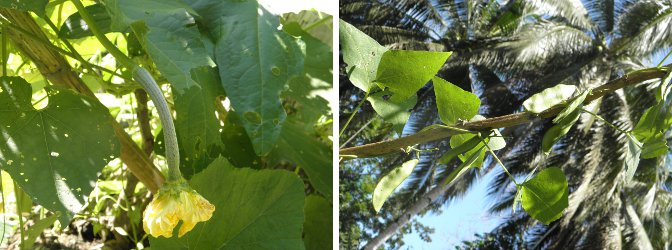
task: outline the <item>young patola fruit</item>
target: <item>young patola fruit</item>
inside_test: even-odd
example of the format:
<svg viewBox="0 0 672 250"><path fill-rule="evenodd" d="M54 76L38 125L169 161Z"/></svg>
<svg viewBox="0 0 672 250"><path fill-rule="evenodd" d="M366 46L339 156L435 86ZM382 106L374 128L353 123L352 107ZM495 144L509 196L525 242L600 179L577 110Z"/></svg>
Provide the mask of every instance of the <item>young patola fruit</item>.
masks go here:
<svg viewBox="0 0 672 250"><path fill-rule="evenodd" d="M169 238L172 236L174 229L181 219L182 223L179 229L178 237L181 237L188 232L192 230L197 223L206 221L210 219L216 207L209 202L194 190L189 187L185 180L178 182L170 182L165 184L159 191L151 202L144 211L143 220L144 231L155 237L163 236Z"/></svg>

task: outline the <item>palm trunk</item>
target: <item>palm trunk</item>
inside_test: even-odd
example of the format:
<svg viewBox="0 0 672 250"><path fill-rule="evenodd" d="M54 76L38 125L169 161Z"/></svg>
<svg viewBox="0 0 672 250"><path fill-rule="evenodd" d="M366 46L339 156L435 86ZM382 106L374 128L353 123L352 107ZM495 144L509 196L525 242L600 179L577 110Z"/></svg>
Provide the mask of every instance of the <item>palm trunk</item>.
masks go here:
<svg viewBox="0 0 672 250"><path fill-rule="evenodd" d="M394 221L388 224L386 228L381 231L376 237L367 242L363 249L366 250L374 250L379 248L383 244L402 227L409 222L412 217L422 212L440 196L446 192L449 188L453 186L455 182L451 182L450 184L446 185L439 184L423 195L410 207L400 216ZM437 183L444 183L446 180L441 180Z"/></svg>

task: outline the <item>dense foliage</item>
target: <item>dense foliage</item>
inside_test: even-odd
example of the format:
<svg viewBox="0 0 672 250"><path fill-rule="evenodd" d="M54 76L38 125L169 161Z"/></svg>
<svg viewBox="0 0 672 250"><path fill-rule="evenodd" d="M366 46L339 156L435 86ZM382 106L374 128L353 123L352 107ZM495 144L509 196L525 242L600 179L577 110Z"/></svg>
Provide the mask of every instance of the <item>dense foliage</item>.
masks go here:
<svg viewBox="0 0 672 250"><path fill-rule="evenodd" d="M2 76L0 80L0 133L3 137L0 147L0 166L14 181L18 207L17 216L5 220L5 230L15 226L17 235L10 244L29 250L37 240L41 247L87 247L83 245L69 245L61 236L39 237L44 229L47 235L84 235L78 241L96 241L109 247L125 249L151 246L157 249L225 249L252 248L321 249L331 245L332 161L331 141L332 121L328 97L332 95L332 16L297 5L294 13L276 13L256 1L129 0L83 1L85 7L79 8L78 1L26 1L0 0L0 22L2 26ZM214 214L207 222L199 223L182 237L150 237L143 232L142 212L163 182L168 150L154 103L150 101L129 63L146 68L161 87L175 122L182 174L187 178L190 186L214 205ZM103 46L108 41L124 54L119 55ZM11 205L3 199L5 210ZM3 185L5 192L12 186Z"/></svg>
<svg viewBox="0 0 672 250"><path fill-rule="evenodd" d="M660 69L662 80L647 81L607 94L596 100L590 99L590 90L632 72L652 66L644 59L669 52L671 37L668 26L672 18L668 1L421 1L341 1L341 18L359 29L390 50L452 51L453 55L443 64L437 76L475 94L480 101L479 114L488 118L520 112L527 108L523 102L542 90L562 84L574 86L580 91L570 91L571 99L563 98L563 110L555 109L553 119L543 119L499 130L507 145L496 153L502 164L493 157L486 157L483 168L466 170L452 185L442 185L458 170L463 170L465 161L481 161L475 157L456 157L449 161L441 156L456 150L453 139L418 145L407 154L399 153L371 159L343 160L341 168L357 173L359 168L371 176L342 179L341 187L366 179L375 184L396 167L420 154L418 164L408 179L376 215L371 203L359 210L349 209L358 202L341 198L341 214L352 213L348 218L361 218L347 224L341 232L341 244L353 232L364 231L358 242L348 242L347 248L357 248L376 240L376 236L393 237L388 246L396 249L400 237L412 228L398 223L402 218L432 211L439 212L443 205L463 194L479 175L495 170L497 175L491 186L491 198L496 201L490 211L507 216L507 220L491 234L482 236L482 248L519 248L556 247L617 249L637 245L665 248L669 243L670 194L668 148L669 121L657 115L656 122L648 122L645 114L669 114L659 108L667 97L665 68ZM389 119L372 101L364 102L368 90L360 88L346 67L341 66L341 122L353 116L340 139L345 146L362 145L419 133L429 135L421 129L434 124L461 125L442 115L442 96L436 82L416 88L417 103L399 109L410 112L405 126L399 124L399 119ZM522 206L528 213L511 212L511 208L533 188L533 181L526 187L517 181L532 180L551 167L559 167L566 176L565 196L568 201L560 219L528 216L530 206ZM351 67L346 55L346 49L342 49L342 63ZM561 184L555 174L543 178ZM592 101L591 105L581 107L582 98ZM403 128L402 133L393 133L394 126ZM508 171L499 171L499 166L506 166ZM372 190L365 197L371 200ZM414 61L406 66L420 65Z"/></svg>

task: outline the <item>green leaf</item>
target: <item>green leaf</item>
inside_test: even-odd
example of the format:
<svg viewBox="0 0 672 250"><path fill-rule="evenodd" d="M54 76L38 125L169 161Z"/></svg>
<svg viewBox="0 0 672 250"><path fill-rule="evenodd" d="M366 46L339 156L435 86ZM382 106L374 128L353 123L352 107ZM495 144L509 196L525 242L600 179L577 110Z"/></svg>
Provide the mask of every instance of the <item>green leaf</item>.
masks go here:
<svg viewBox="0 0 672 250"><path fill-rule="evenodd" d="M31 1L25 0L0 0L0 7L1 7L23 11L31 11L35 13L39 16L44 16L46 6L49 1L47 0L29 0Z"/></svg>
<svg viewBox="0 0 672 250"><path fill-rule="evenodd" d="M450 140L450 144L451 148L458 148L464 144L470 145L474 142L469 143L474 139L478 140L478 144L466 152L457 156L465 163L473 154L479 153L478 157L472 162L473 166L480 167L483 163L485 155L485 151L481 149L485 146L479 138L474 134L460 134L452 136Z"/></svg>
<svg viewBox="0 0 672 250"><path fill-rule="evenodd" d="M576 86L570 85L559 84L555 86L544 90L543 91L532 96L525 101L524 101L523 105L527 111L534 113L540 113L553 106L560 104L565 101L572 97L572 96L576 90Z"/></svg>
<svg viewBox="0 0 672 250"><path fill-rule="evenodd" d="M313 9L309 10L303 10L298 13L286 13L282 15L282 20L283 27L290 23L295 23L299 24L301 28L307 32L313 37L319 39L323 43L327 45L331 48L333 41L334 32L333 25L333 18L331 15Z"/></svg>
<svg viewBox="0 0 672 250"><path fill-rule="evenodd" d="M386 51L383 55L378 66L375 82L387 88L395 94L391 97L393 101L399 103L415 94L423 86L430 81L453 52L406 51L401 49L396 51Z"/></svg>
<svg viewBox="0 0 672 250"><path fill-rule="evenodd" d="M332 54L331 39L328 44L318 39L303 29L301 25L297 21L283 22L283 30L293 36L298 37L306 44L306 55L310 55L305 58L304 71L308 76L322 80L322 81L331 83L333 81L332 76L333 67L332 66ZM327 29L327 27L322 27L322 29L318 28L310 29L313 31L317 30L324 31L329 31L330 34L332 29Z"/></svg>
<svg viewBox="0 0 672 250"><path fill-rule="evenodd" d="M540 221L547 225L551 222L556 220L562 216L564 209L568 207L568 184L565 176L561 169L556 167L550 167L540 172L533 178L522 184L522 205L524 209L531 217Z"/></svg>
<svg viewBox="0 0 672 250"><path fill-rule="evenodd" d="M548 130L546 132L542 140L542 150L547 156L551 151L553 145L558 141L567 133L568 133L571 128L576 122L580 116L582 110L576 109L575 110Z"/></svg>
<svg viewBox="0 0 672 250"><path fill-rule="evenodd" d="M581 109L585 100L587 96L590 92L591 91L587 90L572 100L569 105L558 114L552 121L556 124L570 115L576 110Z"/></svg>
<svg viewBox="0 0 672 250"><path fill-rule="evenodd" d="M376 187L373 193L373 205L376 212L379 212L383 204L394 191L413 171L415 167L420 161L417 159L413 159L402 164L402 166L398 166L386 175L381 178Z"/></svg>
<svg viewBox="0 0 672 250"><path fill-rule="evenodd" d="M245 132L245 129L242 124L241 119L236 112L229 112L225 120L223 130L221 135L222 141L226 148L219 153L224 157L233 165L239 167L250 167L256 169L260 169L262 166L260 157L256 155L250 139Z"/></svg>
<svg viewBox="0 0 672 250"><path fill-rule="evenodd" d="M59 29L59 37L70 39L77 39L87 37L94 36L86 22L82 18L80 13L76 12L67 18ZM85 6L85 9L92 17L97 27L100 29L102 33L117 32L122 32L125 30L113 30L111 27L112 20L104 5L100 4Z"/></svg>
<svg viewBox="0 0 672 250"><path fill-rule="evenodd" d="M403 129L411 114L409 110L413 108L417 101L417 96L414 95L400 103L396 103L388 98L392 93L388 91L382 91L370 95L367 99L371 104L374 110L387 122L393 124L393 129L398 135L402 134Z"/></svg>
<svg viewBox="0 0 672 250"><path fill-rule="evenodd" d="M623 162L626 173L625 177L627 182L630 182L633 178L639 163L641 152L642 154L642 148L641 150L642 144L634 136L628 135L628 142L624 157L624 162Z"/></svg>
<svg viewBox="0 0 672 250"><path fill-rule="evenodd" d="M225 146L222 142L220 134L221 127L219 119L215 115L218 108L217 102L221 101L225 95L223 88L218 84L220 79L216 69L207 66L191 69L190 75L194 81L200 85L192 87L181 93L175 95L175 110L177 115L175 121L176 128L180 141L180 150L184 151L186 160L182 161L182 167L187 172L191 172L192 175L202 170L213 160L219 155L211 152L221 152Z"/></svg>
<svg viewBox="0 0 672 250"><path fill-rule="evenodd" d="M304 124L290 116L283 128L280 139L274 149L269 155L269 159L276 161L288 160L294 163L305 171L312 186L319 192L329 199L331 199L333 186L332 155L331 145L327 145L318 140L316 136L309 134Z"/></svg>
<svg viewBox="0 0 672 250"><path fill-rule="evenodd" d="M304 42L278 30L279 22L278 17L268 12L255 1L231 1L186 1L202 16L202 21L216 42L214 48L216 61L219 68L222 84L234 110L241 115L243 124L251 140L257 154L261 156L268 154L279 139L286 116L280 101L280 93L291 78L303 72L305 52Z"/></svg>
<svg viewBox="0 0 672 250"><path fill-rule="evenodd" d="M45 230L51 226L59 218L60 214L57 212L52 214L45 218L41 219L37 221L31 226L30 226L26 232L26 237L23 241L23 247L26 249L33 249L34 244L37 239L43 232Z"/></svg>
<svg viewBox="0 0 672 250"><path fill-rule="evenodd" d="M669 128L670 124L669 115L664 107L663 103L657 103L657 104L647 109L639 120L632 133L638 140L645 140L648 138L654 137L657 134L665 131Z"/></svg>
<svg viewBox="0 0 672 250"><path fill-rule="evenodd" d="M304 223L304 235L303 239L306 249L309 250L332 249L332 205L324 198L317 195L310 195L306 197L304 210L306 219Z"/></svg>
<svg viewBox="0 0 672 250"><path fill-rule="evenodd" d="M439 164L447 164L455 157L470 151L480 144L481 144L481 140L476 136L472 136L466 141L462 138L458 139L459 141L454 142L455 146L451 144L451 148L443 154L439 160ZM452 142L452 137L451 140Z"/></svg>
<svg viewBox="0 0 672 250"><path fill-rule="evenodd" d="M111 124L112 120L106 107L93 98L78 95L71 91L47 87L49 99L47 108L35 111L31 102L31 86L20 77L1 77L0 82L0 133L5 143L0 143L0 164L35 202L52 211L61 213L60 220L63 225L67 225L73 215L82 209L87 200L86 196L93 190L98 175L106 163L120 154L120 146Z"/></svg>
<svg viewBox="0 0 672 250"><path fill-rule="evenodd" d="M341 50L344 62L347 64L346 71L351 82L357 87L366 92L370 92L375 85L373 82L377 75L379 64L383 55L387 50L376 41L345 21L339 19L339 34Z"/></svg>
<svg viewBox="0 0 672 250"><path fill-rule="evenodd" d="M506 147L506 142L501 134L498 129L493 129L487 139L486 139L488 147L493 151L502 149Z"/></svg>
<svg viewBox="0 0 672 250"><path fill-rule="evenodd" d="M437 106L440 118L443 123L450 125L457 123L460 120L468 120L478 113L478 111L480 104L480 99L471 92L465 91L453 84L438 77L434 77L433 80Z"/></svg>
<svg viewBox="0 0 672 250"><path fill-rule="evenodd" d="M647 139L643 142L641 155L640 158L643 159L655 158L666 154L669 150L667 143L667 141L664 137L664 133L658 133L655 135Z"/></svg>
<svg viewBox="0 0 672 250"><path fill-rule="evenodd" d="M280 170L254 170L246 168L234 168L225 160L221 158L216 160L206 169L192 178L189 185L193 188L216 207L212 217L209 221L197 224L194 229L181 237L166 238L162 237L156 238L150 237L150 242L153 249L303 249L302 234L302 229L304 221L304 186L302 181L292 172Z"/></svg>
<svg viewBox="0 0 672 250"><path fill-rule="evenodd" d="M462 163L447 176L443 186L448 185L468 171L473 164L477 161L481 154L484 154L485 150L485 147L481 146L477 151L473 153Z"/></svg>

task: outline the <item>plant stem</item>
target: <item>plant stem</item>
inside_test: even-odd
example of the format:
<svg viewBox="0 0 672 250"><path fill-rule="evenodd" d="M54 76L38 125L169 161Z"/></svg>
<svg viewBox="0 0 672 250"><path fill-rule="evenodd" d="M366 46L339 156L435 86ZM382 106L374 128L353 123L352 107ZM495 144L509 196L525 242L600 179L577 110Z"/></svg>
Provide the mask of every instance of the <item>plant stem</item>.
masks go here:
<svg viewBox="0 0 672 250"><path fill-rule="evenodd" d="M24 241L25 237L24 228L24 224L22 214L22 206L21 208L22 199L21 194L22 190L18 188L18 185L16 181L14 181L14 191L16 203L17 213L19 222L20 236L20 240L19 245L22 250L24 249Z"/></svg>
<svg viewBox="0 0 672 250"><path fill-rule="evenodd" d="M370 91L368 91L360 102L353 111L350 116L343 128L341 130L339 134L339 137L342 136L349 124L354 117L355 115L361 107L368 97L370 93Z"/></svg>
<svg viewBox="0 0 672 250"><path fill-rule="evenodd" d="M2 27L2 42L1 53L0 51L2 58L2 72L3 76L7 76L7 64L8 56L6 55L7 53L7 43L6 28L4 27Z"/></svg>
<svg viewBox="0 0 672 250"><path fill-rule="evenodd" d="M519 185L513 176L508 170L502 162L494 152L489 146L487 142L478 134L477 136L478 136L481 141L485 146L488 150L489 152L498 163L513 182L517 186Z"/></svg>
<svg viewBox="0 0 672 250"><path fill-rule="evenodd" d="M166 159L168 167L168 172L167 181L172 182L181 181L183 178L179 169L180 164L179 151L175 129L171 113L166 100L160 88L152 76L147 70L140 66L122 52L110 41L107 38L97 26L94 20L84 7L80 0L71 0L84 20L87 24L94 35L105 48L114 56L116 60L129 69L131 69L133 74L133 79L143 87L154 103L163 126L165 146Z"/></svg>
<svg viewBox="0 0 672 250"><path fill-rule="evenodd" d="M582 111L587 113L602 121L609 126L618 131L625 134L629 134L628 132L623 130L619 128L615 125L598 115L590 111L583 108L581 108Z"/></svg>
<svg viewBox="0 0 672 250"><path fill-rule="evenodd" d="M670 50L665 57L661 60L657 66L657 68L660 68L666 59L672 54L672 50Z"/></svg>

